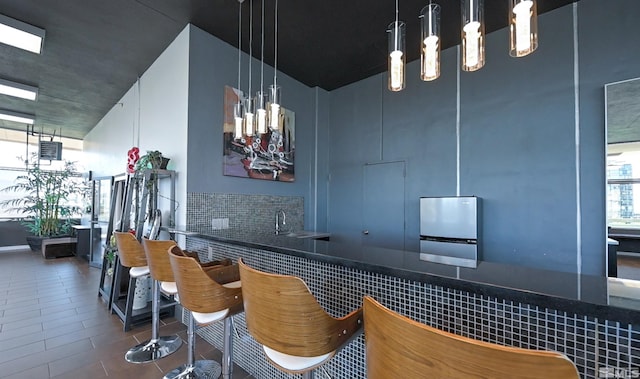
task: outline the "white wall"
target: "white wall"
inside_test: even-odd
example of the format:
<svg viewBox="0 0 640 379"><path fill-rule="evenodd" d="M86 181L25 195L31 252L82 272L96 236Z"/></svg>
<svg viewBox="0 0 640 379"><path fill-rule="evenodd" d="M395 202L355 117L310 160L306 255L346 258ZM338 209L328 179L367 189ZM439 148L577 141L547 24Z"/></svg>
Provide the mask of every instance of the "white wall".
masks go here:
<svg viewBox="0 0 640 379"><path fill-rule="evenodd" d="M93 171L95 176L108 176L124 173L127 161L127 151L133 146L138 146L142 154L148 150L158 150L171 159L168 168L178 172L176 187L176 199L178 203L176 215L176 225L184 224L186 215L187 141L189 50L189 38L190 24L176 38L113 108L103 118L84 139L84 146L87 160L86 167ZM165 211L170 206L160 198L159 208ZM168 189L161 188L161 195L169 194Z"/></svg>

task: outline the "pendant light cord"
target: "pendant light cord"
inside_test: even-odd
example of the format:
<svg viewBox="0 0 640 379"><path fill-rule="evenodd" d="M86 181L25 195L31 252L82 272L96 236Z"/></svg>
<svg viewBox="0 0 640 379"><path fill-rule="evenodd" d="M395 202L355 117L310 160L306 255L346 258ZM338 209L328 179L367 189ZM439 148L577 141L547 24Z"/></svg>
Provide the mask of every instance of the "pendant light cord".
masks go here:
<svg viewBox="0 0 640 379"><path fill-rule="evenodd" d="M251 98L252 86L252 45L253 37L252 33L253 27L253 2L254 1L250 0L250 30L249 45L250 43L249 50L249 62L248 66L249 70L248 83L249 83L247 96Z"/></svg>
<svg viewBox="0 0 640 379"><path fill-rule="evenodd" d="M397 51L399 50L398 42L399 40L398 31L399 33L399 8L398 4L399 0L395 0L395 23L394 27L395 31L394 36L394 50Z"/></svg>
<svg viewBox="0 0 640 379"><path fill-rule="evenodd" d="M264 82L263 78L264 74L264 14L265 16L264 7L264 0L262 0L261 26L261 80L260 89L262 96L264 92Z"/></svg>
<svg viewBox="0 0 640 379"><path fill-rule="evenodd" d="M399 10L398 1L400 0L396 0L395 3L395 17L396 15L395 19L396 23L398 22L399 18Z"/></svg>
<svg viewBox="0 0 640 379"><path fill-rule="evenodd" d="M239 1L239 13L238 42L238 78L237 89L240 90L241 70L241 43L242 15L242 10L241 12L242 1Z"/></svg>
<svg viewBox="0 0 640 379"><path fill-rule="evenodd" d="M278 0L275 0L275 18L274 33L275 37L274 46L274 88L276 88L277 82L277 67L278 35Z"/></svg>

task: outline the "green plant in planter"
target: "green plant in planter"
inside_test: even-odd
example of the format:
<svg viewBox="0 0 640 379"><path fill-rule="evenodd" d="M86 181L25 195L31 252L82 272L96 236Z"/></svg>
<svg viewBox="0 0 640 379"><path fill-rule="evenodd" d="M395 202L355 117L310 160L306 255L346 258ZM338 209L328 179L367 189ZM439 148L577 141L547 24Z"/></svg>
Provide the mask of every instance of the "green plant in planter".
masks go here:
<svg viewBox="0 0 640 379"><path fill-rule="evenodd" d="M105 250L104 252L108 266L107 273L109 276L113 274L115 258L117 251L117 245L115 235L112 234L109 240L105 246Z"/></svg>
<svg viewBox="0 0 640 379"><path fill-rule="evenodd" d="M157 150L149 151L144 155L140 157L135 166L136 170L141 170L150 168L155 169L163 168L163 157L161 152Z"/></svg>
<svg viewBox="0 0 640 379"><path fill-rule="evenodd" d="M86 186L80 185L76 179L79 175L76 171L75 162L65 161L62 170L43 170L38 163L38 157L35 153L27 166L26 173L17 177L14 185L4 188L2 192L16 192L22 197L0 201L0 206L25 215L29 220L23 223L34 236L61 236L69 233L73 218L81 215L83 208L68 201L76 195L86 195L87 191Z"/></svg>

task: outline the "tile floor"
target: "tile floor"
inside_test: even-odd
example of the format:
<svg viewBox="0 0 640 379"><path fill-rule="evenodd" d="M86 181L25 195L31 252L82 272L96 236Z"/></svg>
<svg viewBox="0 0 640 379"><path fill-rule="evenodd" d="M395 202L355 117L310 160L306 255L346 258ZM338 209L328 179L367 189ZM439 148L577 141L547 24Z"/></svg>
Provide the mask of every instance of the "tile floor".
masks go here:
<svg viewBox="0 0 640 379"><path fill-rule="evenodd" d="M187 357L186 342L178 352L158 361L144 364L130 364L123 359L125 351L150 337L150 325L134 326L130 332L123 332L121 321L116 315L112 315L97 294L100 270L95 268L89 268L87 262L74 257L45 260L37 253L21 250L0 253L0 378L40 379L47 378L85 378L96 379L105 377L126 378L161 378L163 374L184 363ZM196 344L197 359L212 359L220 362L221 353L198 336ZM186 341L186 326L174 318L162 319L160 335L178 333ZM248 379L252 377L239 367L235 365L233 379Z"/></svg>

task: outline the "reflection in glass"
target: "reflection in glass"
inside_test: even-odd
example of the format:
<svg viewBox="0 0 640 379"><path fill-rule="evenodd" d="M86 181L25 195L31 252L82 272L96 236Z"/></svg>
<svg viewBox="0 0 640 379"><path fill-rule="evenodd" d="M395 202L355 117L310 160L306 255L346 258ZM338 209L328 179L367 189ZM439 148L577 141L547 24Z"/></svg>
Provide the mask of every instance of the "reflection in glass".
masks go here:
<svg viewBox="0 0 640 379"><path fill-rule="evenodd" d="M628 144L610 145L607 158L607 185L608 183L607 209L608 225L612 227L633 228L640 228L640 143L630 143Z"/></svg>
<svg viewBox="0 0 640 379"><path fill-rule="evenodd" d="M606 112L606 138L607 142L606 173L607 188L606 201L608 235L608 286L609 304L620 307L636 309L640 310L640 119L638 115L640 111L640 80L634 79L609 84L605 86Z"/></svg>

